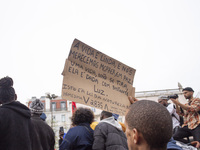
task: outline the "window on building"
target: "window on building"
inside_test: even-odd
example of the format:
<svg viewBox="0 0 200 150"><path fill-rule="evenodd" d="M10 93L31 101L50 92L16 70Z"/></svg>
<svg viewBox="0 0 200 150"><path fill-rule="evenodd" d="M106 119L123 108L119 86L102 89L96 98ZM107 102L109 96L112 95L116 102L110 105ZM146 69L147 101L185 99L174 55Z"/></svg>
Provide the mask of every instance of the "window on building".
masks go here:
<svg viewBox="0 0 200 150"><path fill-rule="evenodd" d="M55 111L56 109L56 102L52 102L52 110Z"/></svg>
<svg viewBox="0 0 200 150"><path fill-rule="evenodd" d="M61 110L66 110L66 102L62 101L61 104Z"/></svg>
<svg viewBox="0 0 200 150"><path fill-rule="evenodd" d="M61 115L61 121L64 122L65 122L65 115L63 115L65 114Z"/></svg>

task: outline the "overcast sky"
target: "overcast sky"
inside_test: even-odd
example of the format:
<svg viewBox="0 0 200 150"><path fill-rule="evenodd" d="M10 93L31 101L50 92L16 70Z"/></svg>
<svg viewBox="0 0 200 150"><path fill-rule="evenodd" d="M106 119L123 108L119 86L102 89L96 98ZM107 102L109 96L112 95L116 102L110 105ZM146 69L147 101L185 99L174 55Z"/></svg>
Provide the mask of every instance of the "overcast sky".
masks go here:
<svg viewBox="0 0 200 150"><path fill-rule="evenodd" d="M24 103L29 98L35 96L39 98L47 92L53 93L57 95L61 95L62 81L63 78L61 74L64 67L65 60L68 56L71 45L75 38L112 57L131 67L135 68L136 70L133 86L136 87L136 91L155 90L173 88L177 88L179 81L183 87L190 86L194 89L196 95L200 89L200 0L169 0L165 1L159 0L103 0L99 1L91 0L36 0L32 1L12 0L0 0L0 49L1 53L0 62L0 77L9 76L13 78L14 82L14 87L18 95L18 100Z"/></svg>

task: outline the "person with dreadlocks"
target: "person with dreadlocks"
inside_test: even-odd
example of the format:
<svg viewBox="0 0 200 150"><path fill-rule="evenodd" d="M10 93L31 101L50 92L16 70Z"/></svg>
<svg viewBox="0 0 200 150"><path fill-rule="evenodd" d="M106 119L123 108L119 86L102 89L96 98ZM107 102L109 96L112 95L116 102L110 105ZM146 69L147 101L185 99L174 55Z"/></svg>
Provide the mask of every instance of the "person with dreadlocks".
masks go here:
<svg viewBox="0 0 200 150"><path fill-rule="evenodd" d="M12 78L8 77L5 77L0 79L0 104L3 106L0 106L0 149L5 150L31 150L32 148L31 143L31 119L30 121L31 114L29 108L17 101L16 102L17 96L13 87L13 82Z"/></svg>

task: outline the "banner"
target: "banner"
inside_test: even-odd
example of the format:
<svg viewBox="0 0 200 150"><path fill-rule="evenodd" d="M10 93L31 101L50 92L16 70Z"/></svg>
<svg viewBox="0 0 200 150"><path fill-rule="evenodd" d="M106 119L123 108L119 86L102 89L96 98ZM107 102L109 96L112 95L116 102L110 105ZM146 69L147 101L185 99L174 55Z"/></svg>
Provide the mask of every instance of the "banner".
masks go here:
<svg viewBox="0 0 200 150"><path fill-rule="evenodd" d="M75 39L73 43L69 55L67 60L66 58L65 66L62 74L63 76L62 94L62 98L90 106L117 114L124 115L127 109L130 105L128 98L128 96L134 96L136 88L132 87L135 73L136 70L116 60L93 48L76 39Z"/></svg>

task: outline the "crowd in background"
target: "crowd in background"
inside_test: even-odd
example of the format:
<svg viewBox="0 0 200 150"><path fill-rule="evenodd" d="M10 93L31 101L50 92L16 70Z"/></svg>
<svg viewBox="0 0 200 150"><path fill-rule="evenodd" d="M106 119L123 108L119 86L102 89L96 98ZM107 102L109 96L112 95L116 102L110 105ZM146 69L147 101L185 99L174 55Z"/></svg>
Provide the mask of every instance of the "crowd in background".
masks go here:
<svg viewBox="0 0 200 150"><path fill-rule="evenodd" d="M59 144L59 150L131 150L161 150L172 149L176 150L189 149L196 149L200 147L200 99L193 97L194 90L189 87L183 88L183 93L188 102L185 104L181 104L177 95L169 96L165 95L158 97L158 102L147 100L139 100L133 97L129 97L125 100L130 101L130 106L125 117L125 122L123 123L117 120L120 115L105 111L101 111L100 122L94 122L94 115L90 108L79 107L73 114L71 120L72 122L71 127L65 134L63 128L59 133L60 137ZM44 113L43 114L44 107L43 103L38 99L37 99L31 103L29 108L17 101L17 96L13 87L13 80L9 77L5 77L0 80L0 149L5 150L55 150L55 135L53 130L45 121L46 117ZM169 104L168 99L173 102Z"/></svg>

